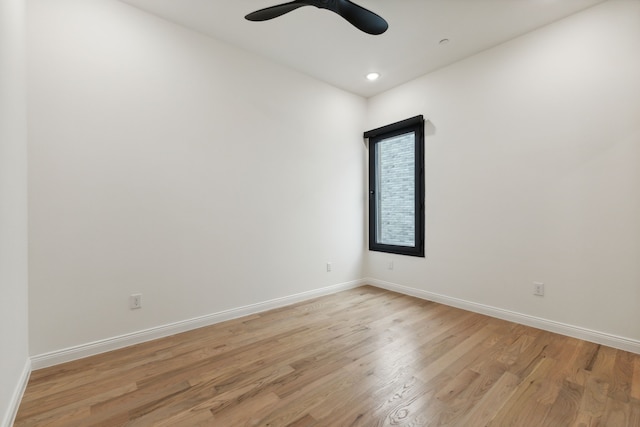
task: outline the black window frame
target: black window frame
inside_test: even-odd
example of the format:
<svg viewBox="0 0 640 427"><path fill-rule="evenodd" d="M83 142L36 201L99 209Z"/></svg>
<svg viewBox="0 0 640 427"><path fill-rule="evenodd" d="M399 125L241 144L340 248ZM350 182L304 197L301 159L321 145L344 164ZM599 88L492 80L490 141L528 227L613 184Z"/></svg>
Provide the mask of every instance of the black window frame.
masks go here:
<svg viewBox="0 0 640 427"><path fill-rule="evenodd" d="M369 142L369 250L410 256L425 257L425 252L424 238L425 234L425 178L424 167L425 163L424 148L424 117L420 115L366 132L364 136ZM414 131L415 137L414 141L415 171L415 204L414 215L415 233L414 246L403 246L378 243L377 234L377 208L376 203L377 199L376 160L376 144L383 140Z"/></svg>

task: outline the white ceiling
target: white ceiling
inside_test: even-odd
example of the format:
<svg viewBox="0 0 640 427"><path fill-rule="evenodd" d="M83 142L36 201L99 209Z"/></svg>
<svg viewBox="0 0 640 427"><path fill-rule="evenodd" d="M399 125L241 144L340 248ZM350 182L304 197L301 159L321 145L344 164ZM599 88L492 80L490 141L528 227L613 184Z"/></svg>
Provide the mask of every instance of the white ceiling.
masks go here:
<svg viewBox="0 0 640 427"><path fill-rule="evenodd" d="M287 1L271 0L121 0L134 6L252 52L256 53L338 87L363 96L369 97L439 68L599 3L604 0L354 0L359 4L384 17L389 22L389 31L375 37L361 32L333 12L312 7L303 7L273 20L262 22L249 22L243 17L252 11ZM383 76L376 82L368 82L364 76L371 71L377 71ZM451 42L440 46L439 41L446 38Z"/></svg>

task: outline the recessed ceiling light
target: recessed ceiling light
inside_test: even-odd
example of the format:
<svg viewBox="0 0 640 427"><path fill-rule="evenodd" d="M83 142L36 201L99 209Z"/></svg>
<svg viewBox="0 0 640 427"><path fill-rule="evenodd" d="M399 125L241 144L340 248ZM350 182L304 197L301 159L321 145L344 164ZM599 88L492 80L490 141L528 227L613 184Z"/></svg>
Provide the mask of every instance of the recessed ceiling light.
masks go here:
<svg viewBox="0 0 640 427"><path fill-rule="evenodd" d="M368 74L367 73L366 77L369 81L373 81L377 80L380 76L380 74L376 72L372 72Z"/></svg>

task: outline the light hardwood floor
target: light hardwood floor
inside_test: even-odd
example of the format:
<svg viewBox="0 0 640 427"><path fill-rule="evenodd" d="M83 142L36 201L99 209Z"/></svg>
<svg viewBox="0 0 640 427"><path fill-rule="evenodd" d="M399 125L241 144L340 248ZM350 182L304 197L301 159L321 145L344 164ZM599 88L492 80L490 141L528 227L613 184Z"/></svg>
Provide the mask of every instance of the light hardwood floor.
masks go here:
<svg viewBox="0 0 640 427"><path fill-rule="evenodd" d="M317 299L33 372L17 416L15 426L368 426L507 426L511 427L570 426L640 426L640 356L367 286Z"/></svg>

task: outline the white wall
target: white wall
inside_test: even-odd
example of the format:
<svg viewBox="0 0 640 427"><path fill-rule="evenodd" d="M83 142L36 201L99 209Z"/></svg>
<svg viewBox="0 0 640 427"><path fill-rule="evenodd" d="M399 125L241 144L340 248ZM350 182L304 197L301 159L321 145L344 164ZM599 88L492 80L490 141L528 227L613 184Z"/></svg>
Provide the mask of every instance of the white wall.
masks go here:
<svg viewBox="0 0 640 427"><path fill-rule="evenodd" d="M613 0L406 84L369 100L368 128L373 128L422 113L430 120L426 142L426 259L419 259L370 252L366 258L368 275L380 280L454 298L640 341L640 50L640 1ZM532 296L532 281L544 281L547 293L543 298ZM394 259L394 270L387 270L387 259Z"/></svg>
<svg viewBox="0 0 640 427"><path fill-rule="evenodd" d="M24 72L25 51L24 46L24 2L20 0L0 0L0 426L10 425L29 369L28 357L27 266L27 153L26 94Z"/></svg>
<svg viewBox="0 0 640 427"><path fill-rule="evenodd" d="M366 104L365 100L111 0L34 0L29 2L30 212L30 353L37 355L149 328L362 278L363 196L362 134ZM143 309L130 311L127 297L136 291L143 294ZM327 274L325 262L333 261L333 271Z"/></svg>
<svg viewBox="0 0 640 427"><path fill-rule="evenodd" d="M364 275L417 289L636 340L640 340L640 221L640 109L639 2L613 0L368 100L368 111L364 100L111 0L29 0L29 149L30 339L32 356L357 279ZM365 164L362 131L422 113L430 120L427 129L427 258L423 259L362 252ZM128 310L128 295L137 291L143 293L143 310ZM546 297L532 296L532 281L546 282ZM333 261L333 272L325 272L326 261ZM386 260L394 259L394 270L388 270Z"/></svg>

